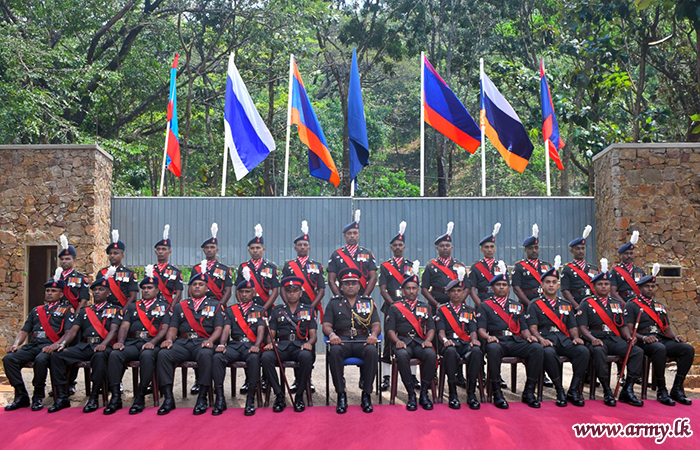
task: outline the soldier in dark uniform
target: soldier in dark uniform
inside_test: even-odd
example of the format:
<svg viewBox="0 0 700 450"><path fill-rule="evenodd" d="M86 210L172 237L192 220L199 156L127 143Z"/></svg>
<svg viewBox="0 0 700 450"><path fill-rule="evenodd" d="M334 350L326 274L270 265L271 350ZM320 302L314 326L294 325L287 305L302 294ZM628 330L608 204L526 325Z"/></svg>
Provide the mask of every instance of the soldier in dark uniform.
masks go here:
<svg viewBox="0 0 700 450"><path fill-rule="evenodd" d="M381 264L379 280L380 294L384 301L381 308L382 312L386 317L392 304L402 299L403 295L401 289L401 284L405 278L414 275L412 263L408 259L404 258L405 244L405 234L406 222L402 221L399 227L399 233L390 240L390 247L393 257ZM390 383L391 361L391 355L392 347L391 343L388 339L384 344L382 359L384 377L381 384L381 390L386 391L389 387ZM420 385L415 378L416 372L416 366L411 366L412 375L414 379L414 387L420 390Z"/></svg>
<svg viewBox="0 0 700 450"><path fill-rule="evenodd" d="M489 283L492 277L497 273L498 267L496 263L495 254L496 249L495 238L501 227L501 223L495 223L492 234L485 237L479 242L480 250L485 258L475 262L471 267L469 274L470 295L477 308L481 301L489 298L493 295L490 290Z"/></svg>
<svg viewBox="0 0 700 450"><path fill-rule="evenodd" d="M169 304L175 303L179 303L182 298L183 286L183 279L181 270L169 263L169 258L172 253L172 242L169 236L169 231L170 227L167 223L164 228L163 238L154 245L156 258L158 262L154 265L157 285L160 294L167 300Z"/></svg>
<svg viewBox="0 0 700 450"><path fill-rule="evenodd" d="M527 238L523 243L526 259L518 262L514 265L512 279L512 284L513 292L521 303L526 307L529 305L531 300L539 298L541 287L541 276L551 268L551 263L539 259L539 241L538 237L539 231L537 224L533 224L533 235Z"/></svg>
<svg viewBox="0 0 700 450"><path fill-rule="evenodd" d="M527 379L522 396L522 401L532 408L539 408L540 404L534 392L536 383L542 370L543 358L543 348L535 336L530 333L526 321L528 317L522 304L509 298L510 290L503 260L498 262L501 267L501 273L493 277L490 283L494 296L490 299L483 301L476 312L479 338L486 343L486 350L489 372L493 394L494 405L501 409L508 409L508 404L503 396L499 380L502 356L514 356L527 359Z"/></svg>
<svg viewBox="0 0 700 450"><path fill-rule="evenodd" d="M223 388L226 371L226 367L235 361L243 361L247 362L246 377L249 384L244 412L246 416L254 415L255 411L255 405L254 401L260 374L260 358L261 348L265 334L265 326L263 320L265 313L264 307L254 303L255 291L249 267L243 267L243 280L236 286L237 298L239 302L226 308L223 331L213 359L213 373L216 397L212 415L220 415L227 409Z"/></svg>
<svg viewBox="0 0 700 450"><path fill-rule="evenodd" d="M346 243L346 246L333 252L329 260L327 269L328 275L328 284L334 296L342 295L338 284L340 271L345 268L352 268L357 270L362 274L359 280L361 287L360 295L371 296L373 290L377 281L377 269L375 257L371 251L358 245L360 234L359 228L360 214L360 210L355 211L355 220L343 228L343 237Z"/></svg>
<svg viewBox="0 0 700 450"><path fill-rule="evenodd" d="M109 291L108 303L119 307L123 313L128 305L136 301L139 289L135 271L121 264L124 257L125 245L119 238L119 234L118 230L112 230L112 242L106 249L110 265L100 270L96 275L97 280L104 278L109 279L107 287ZM111 266L116 269L114 276L110 277L106 275Z"/></svg>
<svg viewBox="0 0 700 450"><path fill-rule="evenodd" d="M310 305L301 303L302 286L306 280L294 276L290 276L283 279L281 283L287 300L286 304L276 306L272 309L269 320L270 332L268 339L276 342L277 351L282 361L295 361L299 363L298 380L298 385L294 403L294 411L300 412L305 410L304 395L311 374L314 358L314 348L317 338L317 323ZM263 370L272 390L276 397L273 408L273 412L281 412L286 407L284 391L275 372L275 367L278 363L271 341L265 347L265 352L261 359Z"/></svg>
<svg viewBox="0 0 700 450"><path fill-rule="evenodd" d="M457 278L456 271L459 267L466 267L465 264L452 258L453 243L451 236L454 226L454 222L449 222L447 226L447 232L436 239L434 243L439 256L427 263L424 269L421 280L421 294L428 300L433 312L437 309L439 305L449 302L449 296L445 293L445 289L449 282ZM469 290L468 280L464 281L466 290L464 294L466 300ZM473 303L470 299L467 304Z"/></svg>
<svg viewBox="0 0 700 450"><path fill-rule="evenodd" d="M57 395L57 400L47 411L53 413L70 406L67 389L67 367L82 361L90 361L92 387L88 402L83 409L84 412L95 412L98 408L99 395L106 377L108 358L112 350L110 345L116 337L118 329L122 319L122 315L118 305L111 304L108 300L110 293L108 280L116 274L114 266L108 269L103 278L96 280L90 287L93 292L94 304L84 308L76 314L69 330L61 339L51 345L51 370L52 384L56 387ZM81 337L81 342L74 346L65 348L76 337L79 332Z"/></svg>
<svg viewBox="0 0 700 450"><path fill-rule="evenodd" d="M591 230L591 226L587 225L584 230L582 237L573 240L568 244L570 248L569 250L573 257L573 261L565 265L561 271L561 293L564 299L568 301L574 308L578 308L581 301L592 294L592 288L591 279L598 274L598 267L585 262L586 249L586 240Z"/></svg>
<svg viewBox="0 0 700 450"><path fill-rule="evenodd" d="M255 293L254 302L262 307L266 310L270 310L274 304L279 294L279 283L277 270L277 266L273 263L263 258L265 250L261 224L255 225L255 237L249 241L247 245L249 254L251 259L239 265L236 280L236 286L244 280L242 273L244 267L248 267L251 272L251 281L255 286Z"/></svg>
<svg viewBox="0 0 700 450"><path fill-rule="evenodd" d="M145 276L140 284L142 300L128 306L118 332L117 342L112 345L113 350L110 354L108 366L108 383L112 396L110 401L103 411L106 415L112 414L122 407L120 385L124 371L125 362L139 361L140 375L139 385L134 387L135 394L133 404L129 410L129 414L137 414L143 411L145 407L145 397L156 367L157 354L160 349L159 345L165 336L167 331L170 318L170 304L164 296L159 295L158 281L154 266L150 265L145 268Z"/></svg>
<svg viewBox="0 0 700 450"><path fill-rule="evenodd" d="M336 411L340 414L347 412L347 400L344 375L344 359L351 357L361 358L364 362L361 368L361 376L363 383L361 402L362 410L367 413L372 412L371 394L377 369L377 360L378 354L376 346L377 338L381 332L379 317L375 304L369 296L359 296L361 272L357 269L345 267L338 274L342 295L333 297L328 304L323 320L323 332L330 340L330 349L327 356L335 388L338 395Z"/></svg>
<svg viewBox="0 0 700 450"><path fill-rule="evenodd" d="M33 362L34 377L33 381L34 391L31 402L31 411L37 411L43 408L43 399L45 395L45 387L52 349L51 344L58 341L67 326L71 324L71 319L75 311L71 305L61 301L63 294L64 285L59 268L54 277L44 284L45 290L45 301L44 305L33 308L13 344L7 348L7 354L2 358L6 376L15 391L14 401L5 407L6 412L30 406L30 400L21 373L21 368L29 362ZM21 346L29 336L29 342Z"/></svg>
<svg viewBox="0 0 700 450"><path fill-rule="evenodd" d="M592 279L594 294L581 302L577 314L577 321L581 335L586 341L593 360L598 378L604 390L604 403L609 406L616 406L616 401L610 386L608 369L606 358L608 354L624 357L626 355L629 341L635 339L628 327L624 325L623 305L620 301L610 297L610 276L608 272L608 263L607 259L601 259L600 273ZM637 346L633 346L630 352L627 367L627 376L618 400L634 406L643 406L643 402L636 397L633 390L635 380L642 376L643 350Z"/></svg>
<svg viewBox="0 0 700 450"><path fill-rule="evenodd" d="M420 287L417 273L418 267L417 260L414 264L414 275L407 277L401 285L403 296L401 300L392 304L385 320L385 330L388 338L395 346L394 352L399 373L408 394L407 410L414 412L417 408L416 396L413 384L413 377L410 370L410 358L416 358L422 361L421 375L422 381L419 403L424 410L433 410L433 405L428 392L435 375L436 361L436 353L432 343L435 335L435 325L430 312L430 307L426 301L417 299Z"/></svg>
<svg viewBox="0 0 700 450"><path fill-rule="evenodd" d="M469 408L473 410L480 409L480 404L475 394L477 378L483 364L483 353L477 335L477 324L474 310L464 303L464 284L463 280L467 270L461 267L458 271L458 279L451 282L445 287L451 301L439 307L437 312L436 325L439 340L442 344L442 350L448 382L449 404L450 409L460 409L461 405L458 398L456 387L456 373L460 358L466 359L468 380L467 391Z"/></svg>
<svg viewBox="0 0 700 450"><path fill-rule="evenodd" d="M541 298L532 302L528 309L529 318L527 321L531 334L536 337L544 349L544 366L547 373L550 377L556 390L556 405L562 407L567 406L567 401L576 406L584 406L584 401L579 394L579 385L582 381L588 366L590 354L579 334L575 317L576 311L569 302L556 296L557 291L560 285L559 279L560 255L556 256L554 266L542 276L542 287L543 293ZM573 368L573 375L568 393L565 393L562 383L562 369L559 356L566 356L571 360Z"/></svg>
<svg viewBox="0 0 700 450"><path fill-rule="evenodd" d="M158 353L157 370L159 384L164 392L164 401L158 411L158 415L166 415L176 407L173 395L174 368L185 361L196 361L198 365L200 386L199 393L193 412L196 416L203 414L207 411L207 396L212 378L212 361L214 353L214 346L221 336L225 316L222 305L213 297L206 296L209 276L206 272L206 261L201 261L200 272L192 276L190 283L190 299L179 303L172 307L166 338L160 345L161 349Z"/></svg>
<svg viewBox="0 0 700 450"><path fill-rule="evenodd" d="M634 323L639 315L639 311L642 311L636 335L638 345L651 360L653 372L657 387L657 400L665 405L674 406L676 402L689 406L693 402L684 395L683 385L685 378L692 365L695 354L694 347L686 342L685 337L676 335L670 327L665 306L654 299L657 286L655 281L661 266L654 264L651 276L645 276L637 282L641 295L637 298L627 302L624 308L624 315L630 330L634 330ZM665 369L667 356L677 360L677 373L669 396L665 382Z"/></svg>
<svg viewBox="0 0 700 450"><path fill-rule="evenodd" d="M62 248L58 255L60 265L62 269L61 279L64 281L63 294L65 298L76 311L78 311L87 305L90 298L89 289L89 285L85 275L74 269L75 262L77 255L76 249L71 245L69 245L65 235L61 235L60 240Z"/></svg>
<svg viewBox="0 0 700 450"><path fill-rule="evenodd" d="M634 264L634 248L638 241L639 233L635 230L629 242L624 244L617 250L620 257L620 263L616 265L610 273L610 281L611 289L610 296L615 299L620 300L624 306L626 302L638 296L639 290L636 284L644 275L644 270Z"/></svg>

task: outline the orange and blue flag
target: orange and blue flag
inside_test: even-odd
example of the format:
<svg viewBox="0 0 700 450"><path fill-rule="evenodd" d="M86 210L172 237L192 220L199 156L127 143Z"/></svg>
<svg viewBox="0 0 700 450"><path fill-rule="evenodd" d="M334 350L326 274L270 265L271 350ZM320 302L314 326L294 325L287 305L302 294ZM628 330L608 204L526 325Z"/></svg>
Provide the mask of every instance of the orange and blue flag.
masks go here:
<svg viewBox="0 0 700 450"><path fill-rule="evenodd" d="M171 68L171 73L169 94L169 98L167 107L166 150L166 168L170 170L175 176L180 177L181 173L181 165L179 139L177 115L176 96L176 79L178 59L178 54L176 54Z"/></svg>
<svg viewBox="0 0 700 450"><path fill-rule="evenodd" d="M423 96L424 121L458 145L473 154L480 145L480 128L469 114L464 106L429 62L424 56L422 65L424 89Z"/></svg>
<svg viewBox="0 0 700 450"><path fill-rule="evenodd" d="M339 175L330 153L321 127L307 94L295 61L293 60L292 96L291 115L291 123L297 124L297 129L300 140L308 147L309 167L310 175L328 181L337 187L339 183Z"/></svg>
<svg viewBox="0 0 700 450"><path fill-rule="evenodd" d="M544 139L547 144L550 158L555 162L558 170L564 170L558 151L564 147L564 142L560 137L558 124L556 118L549 88L545 74L544 63L541 59L541 103L543 122L543 135Z"/></svg>

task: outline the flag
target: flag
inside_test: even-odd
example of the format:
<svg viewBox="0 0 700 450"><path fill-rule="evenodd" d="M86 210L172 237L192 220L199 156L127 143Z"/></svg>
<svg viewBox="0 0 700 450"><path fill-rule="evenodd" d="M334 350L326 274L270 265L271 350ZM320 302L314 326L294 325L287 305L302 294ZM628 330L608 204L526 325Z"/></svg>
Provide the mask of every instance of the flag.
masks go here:
<svg viewBox="0 0 700 450"><path fill-rule="evenodd" d="M522 123L511 106L500 93L487 75L482 72L481 95L481 122L485 129L485 134L511 168L521 173L525 170L534 148Z"/></svg>
<svg viewBox="0 0 700 450"><path fill-rule="evenodd" d="M362 168L369 164L369 150L366 125L360 81L359 71L357 61L355 48L353 48L352 62L348 95L348 133L350 165L350 179L354 180Z"/></svg>
<svg viewBox="0 0 700 450"><path fill-rule="evenodd" d="M176 95L176 78L178 59L179 54L176 54L171 68L171 72L169 98L167 108L166 150L166 168L170 170L175 176L180 177L181 171L181 165L177 116Z"/></svg>
<svg viewBox="0 0 700 450"><path fill-rule="evenodd" d="M309 171L312 176L328 181L337 187L339 183L339 175L330 153L322 130L305 89L295 61L293 60L292 96L291 115L291 123L296 124L300 140L309 148Z"/></svg>
<svg viewBox="0 0 700 450"><path fill-rule="evenodd" d="M275 142L269 130L260 116L234 63L234 57L233 52L229 58L226 87L224 114L225 147L230 153L236 177L239 181L265 159L275 148Z"/></svg>
<svg viewBox="0 0 700 450"><path fill-rule="evenodd" d="M564 143L559 134L558 124L555 116L554 109L548 84L546 79L543 60L541 60L541 103L543 122L543 135L544 139L548 144L549 157L555 162L559 170L564 170L558 151L564 147Z"/></svg>
<svg viewBox="0 0 700 450"><path fill-rule="evenodd" d="M425 57L422 64L424 91L423 96L424 121L464 149L473 154L479 146L481 137L480 129L463 105Z"/></svg>

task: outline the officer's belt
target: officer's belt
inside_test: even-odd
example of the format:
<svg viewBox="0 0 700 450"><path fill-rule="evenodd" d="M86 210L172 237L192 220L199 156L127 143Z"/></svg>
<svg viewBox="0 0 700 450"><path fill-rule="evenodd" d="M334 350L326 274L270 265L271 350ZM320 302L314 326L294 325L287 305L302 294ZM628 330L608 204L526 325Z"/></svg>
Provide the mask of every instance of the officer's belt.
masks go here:
<svg viewBox="0 0 700 450"><path fill-rule="evenodd" d="M242 342L247 343L251 342L250 339L244 336L231 336L230 339L230 341L238 342Z"/></svg>
<svg viewBox="0 0 700 450"><path fill-rule="evenodd" d="M419 337L415 331L410 331L412 332L400 333L396 333L398 336L403 337L407 337L412 338Z"/></svg>
<svg viewBox="0 0 700 450"><path fill-rule="evenodd" d="M151 337L148 331L135 331L133 332L129 332L128 337L132 339L148 339Z"/></svg>
<svg viewBox="0 0 700 450"><path fill-rule="evenodd" d="M32 333L32 337L38 339L47 339L46 332L44 331L36 331Z"/></svg>
<svg viewBox="0 0 700 450"><path fill-rule="evenodd" d="M280 335L276 338L280 341L300 341L305 342L308 340L306 339L301 339L295 334L297 333L290 333L292 334L284 335Z"/></svg>
<svg viewBox="0 0 700 450"><path fill-rule="evenodd" d="M83 342L88 343L100 343L104 340L100 337L83 337L82 340Z"/></svg>
<svg viewBox="0 0 700 450"><path fill-rule="evenodd" d="M363 329L359 328L361 329L355 329L355 333L353 334L351 329L346 330L342 330L334 331L336 335L341 336L348 336L352 337L357 336L365 336L369 335L369 331L367 329Z"/></svg>
<svg viewBox="0 0 700 450"><path fill-rule="evenodd" d="M658 326L652 326L644 328L638 330L639 335L640 334L652 334L650 333L657 334L662 334L664 333L659 330Z"/></svg>
<svg viewBox="0 0 700 450"><path fill-rule="evenodd" d="M554 333L558 332L564 334L559 328L555 326L550 326L552 327L545 327L539 330L541 332Z"/></svg>
<svg viewBox="0 0 700 450"><path fill-rule="evenodd" d="M180 338L185 339L195 339L200 338L204 339L203 337L199 336L199 334L195 332L189 332L185 333L181 333L179 336Z"/></svg>
<svg viewBox="0 0 700 450"><path fill-rule="evenodd" d="M489 335L492 336L503 336L507 337L509 336L513 336L513 334L511 331L507 330L499 330L497 331L488 331Z"/></svg>
<svg viewBox="0 0 700 450"><path fill-rule="evenodd" d="M431 286L430 291L433 292L445 293L446 292L444 287L437 287Z"/></svg>
<svg viewBox="0 0 700 450"><path fill-rule="evenodd" d="M611 331L607 325L592 325L588 327L588 329L594 331L601 331L607 333L605 334L610 334L615 335L615 333Z"/></svg>

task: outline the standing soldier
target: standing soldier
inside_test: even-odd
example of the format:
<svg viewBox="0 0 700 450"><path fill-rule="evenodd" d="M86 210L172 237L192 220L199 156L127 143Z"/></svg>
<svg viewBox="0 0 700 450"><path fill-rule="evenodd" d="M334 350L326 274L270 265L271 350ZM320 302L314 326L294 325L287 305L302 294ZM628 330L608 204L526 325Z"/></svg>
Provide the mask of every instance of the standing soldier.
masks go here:
<svg viewBox="0 0 700 450"><path fill-rule="evenodd" d="M495 237L499 232L501 227L501 223L495 223L492 234L485 237L479 242L480 250L484 257L472 265L469 274L470 295L477 308L481 301L490 298L492 294L489 287L489 283L494 275L497 274L498 266L495 259L495 250L496 252Z"/></svg>
<svg viewBox="0 0 700 450"><path fill-rule="evenodd" d="M69 244L66 236L62 234L60 240L62 250L58 253L59 263L62 269L61 279L63 280L63 295L76 312L86 306L90 297L89 292L89 286L85 275L74 269L77 253L75 248Z"/></svg>
<svg viewBox="0 0 700 450"><path fill-rule="evenodd" d="M239 265L236 280L236 285L244 281L243 272L244 267L248 267L251 272L251 281L254 284L255 294L254 302L263 307L266 311L271 309L279 293L279 283L277 271L277 266L273 263L263 258L265 251L262 226L258 224L254 227L255 231L255 237L249 241L247 245L249 254L252 259Z"/></svg>
<svg viewBox="0 0 700 450"><path fill-rule="evenodd" d="M587 264L585 260L586 250L586 240L593 228L588 224L584 229L582 236L569 242L569 250L573 257L573 261L565 265L561 271L561 292L564 299L571 303L574 308L578 308L581 301L592 294L593 288L591 280L598 272L598 266Z"/></svg>
<svg viewBox="0 0 700 450"><path fill-rule="evenodd" d="M513 291L521 303L526 307L529 305L531 300L539 298L541 289L541 276L551 268L551 263L539 259L539 238L538 240L539 229L537 224L533 224L532 231L532 236L528 237L523 243L524 251L526 255L526 259L518 262L514 265L513 271L512 282Z"/></svg>
<svg viewBox="0 0 700 450"><path fill-rule="evenodd" d="M125 245L119 238L119 230L112 230L112 242L106 249L110 265L100 270L96 276L97 281L103 278L107 279L109 295L107 300L110 304L118 306L124 312L126 307L137 299L139 289L135 271L121 264L124 257ZM114 268L115 272L113 276L107 276L110 267Z"/></svg>
<svg viewBox="0 0 700 450"><path fill-rule="evenodd" d="M460 267L466 268L465 264L452 258L453 243L451 236L455 222L448 222L446 233L438 237L434 242L439 256L427 263L422 274L421 285L421 293L427 299L430 304L432 311L436 311L439 305L449 302L449 296L445 293L445 289L449 282L457 279L456 270ZM463 295L466 299L469 288L468 283L465 278L465 286L467 290Z"/></svg>
<svg viewBox="0 0 700 450"><path fill-rule="evenodd" d="M34 374L33 382L34 390L31 403L31 411L37 411L42 409L47 374L52 350L51 344L59 340L66 327L70 325L72 317L75 311L71 305L60 301L63 295L64 283L61 274L62 269L58 268L53 278L44 284L45 290L45 301L44 305L33 308L13 344L7 348L7 353L3 358L3 363L6 375L15 391L15 397L13 402L5 407L6 412L30 406L29 397L21 373L21 368L26 364L32 361ZM21 346L29 336L29 342Z"/></svg>
<svg viewBox="0 0 700 450"><path fill-rule="evenodd" d="M637 286L637 282L644 276L644 270L634 264L634 250L639 238L639 231L634 231L629 242L624 244L617 250L620 257L620 263L613 267L610 276L611 291L610 296L615 299L620 300L624 306L626 302L642 294Z"/></svg>
<svg viewBox="0 0 700 450"><path fill-rule="evenodd" d="M360 295L370 297L377 281L376 269L377 270L375 258L372 251L358 245L360 236L359 225L361 213L359 209L355 212L354 221L347 225L343 229L343 237L346 242L346 246L333 252L329 260L327 269L328 275L328 283L333 295L338 296L342 294L337 283L340 271L345 268L350 268L358 270L361 275L359 281L361 288Z"/></svg>
<svg viewBox="0 0 700 450"><path fill-rule="evenodd" d="M637 283L641 293L639 297L627 302L624 308L624 313L626 321L630 330L634 331L634 323L642 310L636 335L637 343L651 360L653 368L653 374L657 387L657 400L664 405L674 406L676 402L686 405L691 405L692 401L685 396L683 388L684 380L694 360L695 352L693 346L687 343L685 337L676 335L670 327L665 305L654 300L657 287L656 280L661 265L655 263L652 270L652 275L641 278ZM677 359L677 373L669 396L665 382L666 356Z"/></svg>
<svg viewBox="0 0 700 450"><path fill-rule="evenodd" d="M169 304L175 303L179 303L182 298L183 286L183 282L182 271L169 263L169 258L172 253L171 247L172 243L169 234L170 225L166 223L163 233L163 238L154 245L156 258L158 263L154 266L158 290Z"/></svg>

